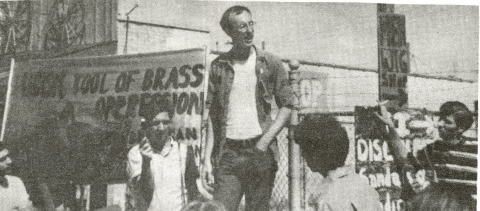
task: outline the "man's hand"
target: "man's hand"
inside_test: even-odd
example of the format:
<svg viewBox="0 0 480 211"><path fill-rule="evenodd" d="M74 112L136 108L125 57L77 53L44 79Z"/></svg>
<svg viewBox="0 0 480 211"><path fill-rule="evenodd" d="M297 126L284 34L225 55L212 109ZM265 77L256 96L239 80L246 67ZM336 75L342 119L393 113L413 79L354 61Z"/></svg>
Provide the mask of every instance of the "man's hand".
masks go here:
<svg viewBox="0 0 480 211"><path fill-rule="evenodd" d="M143 159L151 160L153 155L153 150L148 139L149 138L144 137L141 141L139 147L140 151L140 155L141 153Z"/></svg>
<svg viewBox="0 0 480 211"><path fill-rule="evenodd" d="M203 187L209 192L211 192L214 190L212 186L212 185L214 182L214 177L212 172L213 168L211 162L212 161L205 161L202 166L201 169L200 175L202 182Z"/></svg>
<svg viewBox="0 0 480 211"><path fill-rule="evenodd" d="M387 128L383 127L381 128L383 133L385 134L389 134L391 132L395 132L395 129L393 121L390 114L387 110L385 106L381 103L379 102L378 106L380 107L380 114L377 112L375 112L375 115L377 119L378 120L387 126Z"/></svg>

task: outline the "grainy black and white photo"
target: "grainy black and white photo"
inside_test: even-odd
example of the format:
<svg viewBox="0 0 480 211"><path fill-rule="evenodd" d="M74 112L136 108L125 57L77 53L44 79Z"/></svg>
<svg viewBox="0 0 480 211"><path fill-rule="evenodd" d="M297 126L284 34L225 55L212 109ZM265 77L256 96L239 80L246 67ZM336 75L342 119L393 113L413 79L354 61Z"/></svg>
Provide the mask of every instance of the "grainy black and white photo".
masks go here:
<svg viewBox="0 0 480 211"><path fill-rule="evenodd" d="M473 211L477 209L479 21L479 3L460 0L428 2L408 1L313 1L147 0L0 0L0 211Z"/></svg>

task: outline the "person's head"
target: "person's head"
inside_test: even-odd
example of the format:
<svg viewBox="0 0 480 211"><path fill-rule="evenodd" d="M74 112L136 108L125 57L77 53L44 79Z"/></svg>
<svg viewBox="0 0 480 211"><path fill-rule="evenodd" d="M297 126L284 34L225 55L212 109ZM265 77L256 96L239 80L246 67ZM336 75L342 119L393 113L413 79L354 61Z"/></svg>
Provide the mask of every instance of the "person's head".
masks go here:
<svg viewBox="0 0 480 211"><path fill-rule="evenodd" d="M168 140L170 135L172 134L173 130L172 122L168 114L169 113L165 111L159 113L154 117L153 118L149 124L149 126L152 132L150 137L149 140L151 145L154 150L159 151L160 151Z"/></svg>
<svg viewBox="0 0 480 211"><path fill-rule="evenodd" d="M475 210L475 202L471 195L468 192L446 186L444 187L440 185L436 185L429 190L415 196L411 201L410 208L409 210L422 211L471 211Z"/></svg>
<svg viewBox="0 0 480 211"><path fill-rule="evenodd" d="M2 142L0 142L0 177L2 177L6 175L9 171L12 161L9 156L9 152L7 148L6 150L5 144Z"/></svg>
<svg viewBox="0 0 480 211"><path fill-rule="evenodd" d="M181 211L226 211L226 209L224 205L217 201L204 201L206 202L200 201L195 201L191 202L184 207L183 207Z"/></svg>
<svg viewBox="0 0 480 211"><path fill-rule="evenodd" d="M438 127L439 135L443 140L448 141L454 141L462 135L462 133L469 129L473 123L473 118L472 114L469 110L463 103L456 101L450 101L441 105L440 110L440 118Z"/></svg>
<svg viewBox="0 0 480 211"><path fill-rule="evenodd" d="M305 117L303 121L298 125L295 131L295 141L299 144L302 151L302 154L312 171L321 173L325 177L328 172L344 165L349 149L349 139L346 131L336 119L332 116L311 115Z"/></svg>
<svg viewBox="0 0 480 211"><path fill-rule="evenodd" d="M224 13L221 19L220 24L225 33L232 38L233 46L239 48L249 48L253 46L254 28L255 23L252 19L252 15L250 11L247 7L237 5L229 8Z"/></svg>

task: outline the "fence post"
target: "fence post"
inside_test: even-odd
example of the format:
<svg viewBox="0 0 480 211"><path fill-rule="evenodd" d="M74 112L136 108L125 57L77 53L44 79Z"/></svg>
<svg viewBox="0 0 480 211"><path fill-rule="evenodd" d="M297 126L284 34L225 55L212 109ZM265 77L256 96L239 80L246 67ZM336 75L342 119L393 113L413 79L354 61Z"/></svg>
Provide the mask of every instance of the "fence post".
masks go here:
<svg viewBox="0 0 480 211"><path fill-rule="evenodd" d="M289 67L291 70L289 73L289 80L293 93L294 97L293 102L293 106L289 128L289 132L288 136L289 142L289 174L289 203L290 211L297 211L301 210L301 175L300 162L301 158L299 145L295 143L294 136L295 128L299 122L298 117L299 103L299 99L300 93L298 82L299 84L299 62L296 60L291 60L289 63Z"/></svg>

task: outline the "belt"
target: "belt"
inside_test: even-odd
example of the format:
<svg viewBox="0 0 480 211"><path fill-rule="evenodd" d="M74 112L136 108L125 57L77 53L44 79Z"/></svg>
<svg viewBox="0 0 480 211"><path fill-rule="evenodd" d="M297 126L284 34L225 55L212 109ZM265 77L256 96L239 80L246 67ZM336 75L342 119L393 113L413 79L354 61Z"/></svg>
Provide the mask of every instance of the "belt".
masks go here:
<svg viewBox="0 0 480 211"><path fill-rule="evenodd" d="M248 139L231 139L227 138L226 140L225 147L229 149L245 149L254 147L261 136L259 136L254 138Z"/></svg>

